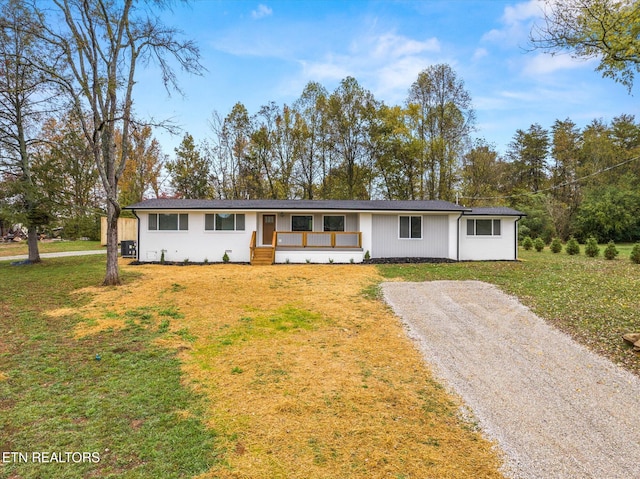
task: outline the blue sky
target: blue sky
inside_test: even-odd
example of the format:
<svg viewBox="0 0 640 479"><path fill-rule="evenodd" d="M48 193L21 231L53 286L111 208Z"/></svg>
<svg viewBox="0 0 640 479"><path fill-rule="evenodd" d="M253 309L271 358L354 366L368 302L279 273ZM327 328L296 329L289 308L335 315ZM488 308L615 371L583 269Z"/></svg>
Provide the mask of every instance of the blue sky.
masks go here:
<svg viewBox="0 0 640 479"><path fill-rule="evenodd" d="M568 55L551 56L538 51L526 52L528 35L541 10L538 1L468 0L380 1L286 0L282 1L196 0L188 5L180 4L162 15L165 23L181 30L199 45L206 72L201 78L179 73L178 77L185 96L174 94L169 97L158 80L158 72L152 67L139 71L135 107L139 116L161 119L171 118L199 142L210 135L208 122L214 110L224 117L236 102L242 102L252 115L271 100L280 105L293 104L309 81L318 81L331 93L345 76L353 76L378 99L388 104L404 104L410 86L422 70L433 64L446 63L452 67L471 95L477 117L475 137L483 137L504 153L517 128L525 130L535 122L549 129L555 120L570 118L581 128L596 118L608 121L623 113L640 116L639 86L629 95L625 87L595 72L596 61L575 61ZM156 130L164 152L172 156L181 139Z"/></svg>

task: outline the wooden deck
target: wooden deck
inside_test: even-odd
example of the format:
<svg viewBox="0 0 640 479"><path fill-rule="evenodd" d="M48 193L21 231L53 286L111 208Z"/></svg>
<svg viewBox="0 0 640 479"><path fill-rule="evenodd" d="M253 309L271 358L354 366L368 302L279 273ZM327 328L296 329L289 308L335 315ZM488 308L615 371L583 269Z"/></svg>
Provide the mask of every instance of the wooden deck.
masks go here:
<svg viewBox="0 0 640 479"><path fill-rule="evenodd" d="M257 247L257 232L253 231L251 239L250 250L250 261L251 265L272 265L275 261L275 250L297 251L301 250L310 251L345 250L361 250L362 244L362 232L288 232L278 231L274 232L271 246Z"/></svg>

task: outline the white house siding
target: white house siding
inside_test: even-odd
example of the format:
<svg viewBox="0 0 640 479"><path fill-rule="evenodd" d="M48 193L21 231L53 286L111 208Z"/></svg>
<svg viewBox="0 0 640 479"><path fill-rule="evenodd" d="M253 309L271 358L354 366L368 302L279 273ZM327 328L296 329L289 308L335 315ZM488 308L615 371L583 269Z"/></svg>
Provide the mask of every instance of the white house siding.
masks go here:
<svg viewBox="0 0 640 479"><path fill-rule="evenodd" d="M506 217L476 216L464 215L460 220L460 255L459 259L463 261L476 260L517 260L516 233L517 229L515 223L518 218L514 217ZM467 219L493 220L494 219L501 220L500 236L489 236L467 235Z"/></svg>
<svg viewBox="0 0 640 479"><path fill-rule="evenodd" d="M449 215L419 215L408 213L398 213L396 214L372 214L372 223L371 254L372 258L416 257L431 258L449 258ZM399 238L399 216L422 216L422 239L409 239Z"/></svg>
<svg viewBox="0 0 640 479"><path fill-rule="evenodd" d="M194 262L221 262L226 251L231 262L250 262L250 244L252 232L256 230L256 224L257 216L255 212L249 212L233 211L232 213L245 214L245 231L205 231L205 214L221 213L221 211L164 211L153 211L137 212L140 222L140 237L138 246L139 260L143 262L160 261L162 250L165 250L164 260L180 262L187 260ZM188 231L149 231L148 226L149 213L176 213L189 215Z"/></svg>

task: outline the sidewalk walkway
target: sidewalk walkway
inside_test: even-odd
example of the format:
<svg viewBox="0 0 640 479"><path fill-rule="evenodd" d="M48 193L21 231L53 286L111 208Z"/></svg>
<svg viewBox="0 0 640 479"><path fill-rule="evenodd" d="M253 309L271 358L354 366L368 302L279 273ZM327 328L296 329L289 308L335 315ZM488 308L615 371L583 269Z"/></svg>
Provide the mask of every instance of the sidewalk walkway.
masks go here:
<svg viewBox="0 0 640 479"><path fill-rule="evenodd" d="M63 252L45 253L40 253L41 259L50 258L64 257L77 256L87 255L106 254L106 248L101 250L96 250L74 251ZM0 256L0 261L20 261L28 259L28 255L16 255L12 256Z"/></svg>

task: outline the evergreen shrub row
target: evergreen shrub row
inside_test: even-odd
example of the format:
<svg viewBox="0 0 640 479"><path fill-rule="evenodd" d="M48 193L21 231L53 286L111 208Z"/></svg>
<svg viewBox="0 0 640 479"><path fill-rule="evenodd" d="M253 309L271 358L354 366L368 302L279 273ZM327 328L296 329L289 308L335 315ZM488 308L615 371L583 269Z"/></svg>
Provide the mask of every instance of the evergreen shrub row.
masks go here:
<svg viewBox="0 0 640 479"><path fill-rule="evenodd" d="M543 251L545 244L543 240L539 237L534 240L529 236L525 236L522 241L522 247L527 251L534 249L538 252ZM596 239L590 235L585 244L585 255L592 257L598 257L601 251ZM567 254L572 255L579 255L581 250L578 242L572 235L569 239L564 247ZM617 257L619 253L613 241L609 241L603 252L604 259L613 260ZM640 243L635 243L630 255L630 261L636 264L640 264ZM549 246L552 253L556 254L562 252L563 245L560 239L556 237L551 242Z"/></svg>

